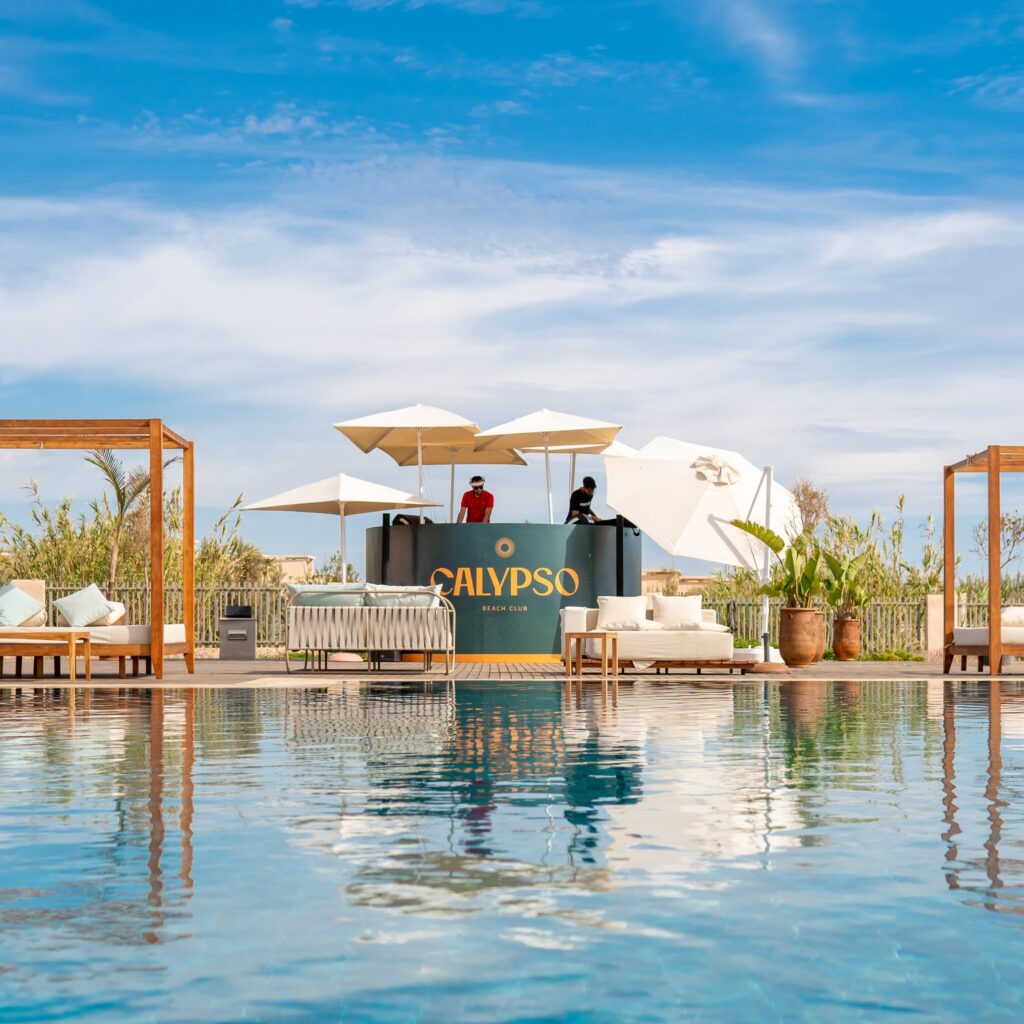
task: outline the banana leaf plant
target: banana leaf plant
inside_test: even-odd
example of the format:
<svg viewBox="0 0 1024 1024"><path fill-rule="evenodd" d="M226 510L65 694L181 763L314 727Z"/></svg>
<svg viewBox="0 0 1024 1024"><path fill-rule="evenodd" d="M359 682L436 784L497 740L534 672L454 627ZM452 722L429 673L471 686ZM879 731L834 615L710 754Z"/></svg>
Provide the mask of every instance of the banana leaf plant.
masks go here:
<svg viewBox="0 0 1024 1024"><path fill-rule="evenodd" d="M733 519L732 525L754 537L766 545L775 557L778 569L767 584L761 588L761 593L773 597L782 597L787 607L802 608L812 608L816 597L822 595L825 586L824 557L813 537L805 533L800 534L787 546L786 540L774 531L756 522Z"/></svg>
<svg viewBox="0 0 1024 1024"><path fill-rule="evenodd" d="M869 594L859 578L868 558L868 552L864 552L857 556L840 559L826 552L824 556L829 575L825 583L825 597L827 602L835 611L836 619L859 619L859 611L868 603Z"/></svg>

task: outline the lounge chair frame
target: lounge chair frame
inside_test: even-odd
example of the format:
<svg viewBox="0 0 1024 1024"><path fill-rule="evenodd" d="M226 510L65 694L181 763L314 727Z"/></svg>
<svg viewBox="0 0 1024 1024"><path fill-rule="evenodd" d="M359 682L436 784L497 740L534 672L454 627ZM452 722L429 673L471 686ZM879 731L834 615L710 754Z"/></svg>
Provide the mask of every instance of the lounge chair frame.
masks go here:
<svg viewBox="0 0 1024 1024"><path fill-rule="evenodd" d="M135 666L142 657L157 679L163 678L165 654L183 654L189 674L194 672L195 648L195 562L194 442L185 439L165 425L161 419L0 419L0 449L49 450L143 450L149 452L150 496L150 644L93 646L93 656L131 657ZM185 643L164 643L164 454L167 450L180 451L182 456L182 570Z"/></svg>
<svg viewBox="0 0 1024 1024"><path fill-rule="evenodd" d="M948 675L955 657L978 657L980 667L986 659L990 675L999 676L1003 655L1024 657L1024 644L1006 644L1002 643L1001 544L1001 502L1000 475L1006 472L1024 472L1024 446L991 445L985 449L944 468L944 509L943 524L944 546L944 587L943 592L944 648L943 671ZM955 477L962 473L987 473L988 575L988 643L980 645L959 645L955 643L956 607L955 576L956 559L955 544Z"/></svg>

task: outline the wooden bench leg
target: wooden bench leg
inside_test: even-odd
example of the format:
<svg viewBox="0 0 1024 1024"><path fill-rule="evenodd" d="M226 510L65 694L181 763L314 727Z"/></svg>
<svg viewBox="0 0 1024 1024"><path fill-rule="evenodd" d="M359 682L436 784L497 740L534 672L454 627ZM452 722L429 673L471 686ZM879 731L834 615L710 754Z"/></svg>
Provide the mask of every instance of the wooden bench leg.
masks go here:
<svg viewBox="0 0 1024 1024"><path fill-rule="evenodd" d="M947 675L950 673L953 660L953 655L948 653L944 653L943 662L943 674Z"/></svg>
<svg viewBox="0 0 1024 1024"><path fill-rule="evenodd" d="M118 677L122 680L126 678L126 656L118 656Z"/></svg>
<svg viewBox="0 0 1024 1024"><path fill-rule="evenodd" d="M139 660L140 660L138 656L132 656L132 674L136 679L139 675Z"/></svg>
<svg viewBox="0 0 1024 1024"><path fill-rule="evenodd" d="M145 675L152 675L152 658L148 656L144 658L145 666Z"/></svg>
<svg viewBox="0 0 1024 1024"><path fill-rule="evenodd" d="M55 656L53 659L53 677L58 678L60 674L61 666L61 657Z"/></svg>
<svg viewBox="0 0 1024 1024"><path fill-rule="evenodd" d="M35 678L39 679L43 678L44 672L43 657L33 657L34 669L33 673Z"/></svg>
<svg viewBox="0 0 1024 1024"><path fill-rule="evenodd" d="M967 656L961 656L960 665L961 671L966 672L967 668Z"/></svg>
<svg viewBox="0 0 1024 1024"><path fill-rule="evenodd" d="M15 674L16 678L21 678L23 674L22 656L15 656Z"/></svg>

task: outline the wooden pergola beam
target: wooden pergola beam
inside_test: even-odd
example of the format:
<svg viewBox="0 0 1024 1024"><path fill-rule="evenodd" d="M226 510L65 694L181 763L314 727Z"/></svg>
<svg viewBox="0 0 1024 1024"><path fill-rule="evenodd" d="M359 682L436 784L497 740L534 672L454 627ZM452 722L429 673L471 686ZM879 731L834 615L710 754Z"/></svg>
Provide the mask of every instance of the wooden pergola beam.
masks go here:
<svg viewBox="0 0 1024 1024"><path fill-rule="evenodd" d="M194 672L195 638L195 523L194 444L164 425L161 419L134 420L102 419L0 419L0 449L21 450L85 450L100 449L149 451L150 488L150 655L154 676L163 678L164 658L164 556L165 546L163 512L164 496L164 450L182 450L183 474L182 499L183 508L182 543L183 616L186 633L185 659L188 672Z"/></svg>

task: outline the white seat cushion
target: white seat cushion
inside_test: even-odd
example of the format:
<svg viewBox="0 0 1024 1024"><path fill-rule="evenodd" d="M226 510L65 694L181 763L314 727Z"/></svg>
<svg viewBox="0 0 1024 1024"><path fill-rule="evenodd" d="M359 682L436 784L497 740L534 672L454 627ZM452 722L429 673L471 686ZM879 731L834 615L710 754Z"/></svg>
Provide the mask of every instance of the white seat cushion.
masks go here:
<svg viewBox="0 0 1024 1024"><path fill-rule="evenodd" d="M146 645L150 643L151 629L149 625L119 625L117 626L100 626L88 628L92 643L96 645L108 644L117 645ZM185 643L185 628L183 624L164 624L164 644Z"/></svg>
<svg viewBox="0 0 1024 1024"><path fill-rule="evenodd" d="M988 627L956 627L954 631L954 644L961 646L987 646L989 642L989 632ZM1001 639L1003 644L1024 644L1024 626L1004 626L1001 630Z"/></svg>

